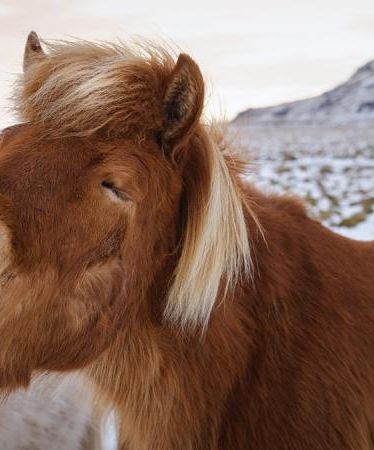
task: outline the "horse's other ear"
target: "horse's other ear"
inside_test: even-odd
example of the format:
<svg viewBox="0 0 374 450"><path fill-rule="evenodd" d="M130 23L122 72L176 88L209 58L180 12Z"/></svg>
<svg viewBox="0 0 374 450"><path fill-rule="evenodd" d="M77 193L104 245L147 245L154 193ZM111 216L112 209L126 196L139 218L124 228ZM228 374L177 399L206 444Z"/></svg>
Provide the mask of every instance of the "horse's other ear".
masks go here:
<svg viewBox="0 0 374 450"><path fill-rule="evenodd" d="M31 31L28 36L25 48L23 63L23 67L24 73L32 63L45 57L45 54L41 46L40 41L37 34L33 31Z"/></svg>
<svg viewBox="0 0 374 450"><path fill-rule="evenodd" d="M180 54L173 70L167 83L163 102L164 118L163 144L167 146L171 146L179 139L183 138L192 128L199 121L203 107L204 101L204 81L200 70L197 64L187 54Z"/></svg>

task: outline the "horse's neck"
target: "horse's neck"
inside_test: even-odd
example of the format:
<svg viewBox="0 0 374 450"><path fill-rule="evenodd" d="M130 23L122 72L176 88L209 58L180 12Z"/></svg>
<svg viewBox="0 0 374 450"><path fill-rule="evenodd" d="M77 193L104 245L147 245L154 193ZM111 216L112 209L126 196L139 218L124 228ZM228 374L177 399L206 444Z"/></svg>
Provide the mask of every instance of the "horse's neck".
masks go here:
<svg viewBox="0 0 374 450"><path fill-rule="evenodd" d="M210 448L196 443L201 437L206 444L210 438L204 435L207 421L213 437L217 419L223 414L224 403L237 386L245 371L249 370L258 342L258 318L266 316L260 312L275 297L279 296L276 273L284 265L289 268L292 259L285 261L288 256L274 248L269 249L254 223L249 233L252 239L252 250L255 257L255 270L261 270L266 278L257 274L253 283L249 278L244 285L239 285L224 302L218 298L204 338L199 331L194 337L186 337L164 325L150 320L151 313L146 308L136 319L128 313L129 320L118 335L115 341L93 368L92 375L100 387L112 400L120 413L127 439L134 444L129 448L148 448L168 450L178 448ZM291 287L282 285L282 296ZM277 236L266 236L276 242L280 242ZM144 300L144 304L159 303L152 298L153 302ZM195 439L195 446L187 439ZM287 228L283 225L279 225L282 230Z"/></svg>
<svg viewBox="0 0 374 450"><path fill-rule="evenodd" d="M144 441L153 444L145 448L163 449L176 448L190 448L186 437L195 435L200 425L210 417L217 417L221 408L223 408L221 395L227 393L246 368L254 347L248 330L255 325L250 323L242 302L235 299L228 299L226 305L221 305L214 313L206 335L203 339L200 333L193 337L184 337L165 327L152 325L149 320L139 321L140 325L131 326L119 333L115 342L90 372L102 390L112 399L118 410L127 430L131 430L130 439L136 443L136 448L142 448ZM171 428L181 428L181 434L171 433ZM217 398L216 404L212 405L213 398ZM245 296L244 292L240 291L240 295Z"/></svg>

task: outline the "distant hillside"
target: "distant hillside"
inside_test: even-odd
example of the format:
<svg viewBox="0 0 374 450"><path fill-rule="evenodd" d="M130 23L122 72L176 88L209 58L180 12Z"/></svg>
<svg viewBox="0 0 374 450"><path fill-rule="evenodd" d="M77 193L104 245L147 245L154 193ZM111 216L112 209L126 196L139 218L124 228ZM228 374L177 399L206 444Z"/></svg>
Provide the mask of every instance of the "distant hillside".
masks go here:
<svg viewBox="0 0 374 450"><path fill-rule="evenodd" d="M240 113L232 122L235 125L242 126L283 125L288 126L328 124L335 125L345 125L367 121L374 121L374 60L359 68L346 82L331 90L326 92L319 96L303 100L281 104L276 106L261 108L252 108Z"/></svg>

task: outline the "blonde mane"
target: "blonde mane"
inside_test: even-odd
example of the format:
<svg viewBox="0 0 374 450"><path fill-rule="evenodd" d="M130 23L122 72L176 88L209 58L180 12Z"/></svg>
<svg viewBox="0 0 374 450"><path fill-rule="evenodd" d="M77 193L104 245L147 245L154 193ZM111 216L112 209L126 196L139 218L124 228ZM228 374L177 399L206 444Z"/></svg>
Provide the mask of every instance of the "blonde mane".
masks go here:
<svg viewBox="0 0 374 450"><path fill-rule="evenodd" d="M183 327L192 326L200 326L204 331L208 323L211 313L220 292L220 300L224 300L230 289L234 287L240 278L251 277L253 268L249 239L245 217L245 211L257 222L255 215L245 202L231 174L223 153L217 142L207 133L204 140L204 145L208 147L206 152L209 157L209 188L201 200L201 204L188 212L184 243L178 265L175 274L174 282L170 289L165 316Z"/></svg>
<svg viewBox="0 0 374 450"><path fill-rule="evenodd" d="M121 44L95 43L84 41L65 42L65 40L49 43L44 43L48 51L46 56L36 58L21 77L15 97L16 110L23 121L31 121L43 124L49 133L60 136L70 134L88 136L100 129L113 136L120 136L158 132L162 127L162 99L165 89L165 83L173 68L175 58L171 51L147 42L130 45Z"/></svg>

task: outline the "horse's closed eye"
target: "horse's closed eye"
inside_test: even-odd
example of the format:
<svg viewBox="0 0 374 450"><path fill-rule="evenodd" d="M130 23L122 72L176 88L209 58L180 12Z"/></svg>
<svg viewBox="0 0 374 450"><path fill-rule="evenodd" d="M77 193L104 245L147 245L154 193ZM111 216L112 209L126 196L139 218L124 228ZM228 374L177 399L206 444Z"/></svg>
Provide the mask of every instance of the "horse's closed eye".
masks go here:
<svg viewBox="0 0 374 450"><path fill-rule="evenodd" d="M101 185L111 196L115 196L115 198L119 200L124 201L130 200L130 198L126 192L116 187L112 182L106 180L102 181Z"/></svg>

